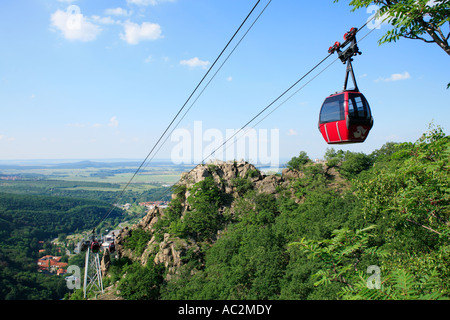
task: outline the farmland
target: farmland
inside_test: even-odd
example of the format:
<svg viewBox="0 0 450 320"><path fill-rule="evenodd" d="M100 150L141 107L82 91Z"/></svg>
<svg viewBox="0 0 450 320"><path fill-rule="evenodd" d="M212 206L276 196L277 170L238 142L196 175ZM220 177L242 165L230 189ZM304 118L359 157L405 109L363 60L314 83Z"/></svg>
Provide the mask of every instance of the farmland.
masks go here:
<svg viewBox="0 0 450 320"><path fill-rule="evenodd" d="M176 166L169 162L159 162L143 167L135 174L141 163L137 161L84 161L66 162L44 161L12 162L0 162L0 192L25 194L71 197L97 200L112 201L124 190L122 202L155 201L165 199L170 196L168 188L177 182L182 172L190 168L183 166Z"/></svg>

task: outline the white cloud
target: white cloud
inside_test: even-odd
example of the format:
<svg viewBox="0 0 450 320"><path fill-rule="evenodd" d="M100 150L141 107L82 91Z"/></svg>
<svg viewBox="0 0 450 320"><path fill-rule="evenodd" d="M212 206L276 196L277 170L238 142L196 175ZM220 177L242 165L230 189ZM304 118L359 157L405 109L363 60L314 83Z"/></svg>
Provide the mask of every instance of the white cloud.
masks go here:
<svg viewBox="0 0 450 320"><path fill-rule="evenodd" d="M118 127L119 123L119 121L118 121L116 116L113 116L110 120L108 124L109 127Z"/></svg>
<svg viewBox="0 0 450 320"><path fill-rule="evenodd" d="M95 40L102 30L98 25L96 25L89 21L87 17L80 13L79 7L75 6L70 6L66 11L58 10L51 15L51 25L61 31L64 37L69 40L77 40L86 42Z"/></svg>
<svg viewBox="0 0 450 320"><path fill-rule="evenodd" d="M202 67L203 69L207 69L205 68L211 63L208 61L203 61L198 58L199 57L194 57L194 58L187 60L181 60L180 63L182 65L186 65L193 68L194 67Z"/></svg>
<svg viewBox="0 0 450 320"><path fill-rule="evenodd" d="M411 75L408 73L410 72L405 72L401 74L400 73L392 74L390 77L386 78L381 77L374 81L377 82L382 82L380 81L387 82L397 81L409 79L411 78Z"/></svg>
<svg viewBox="0 0 450 320"><path fill-rule="evenodd" d="M125 34L121 33L120 38L130 44L137 44L141 41L148 40L156 40L162 37L162 32L161 28L159 24L144 22L141 25L128 21L123 24L124 28Z"/></svg>
<svg viewBox="0 0 450 320"><path fill-rule="evenodd" d="M141 6L145 6L152 5L154 6L160 3L165 2L174 2L177 0L127 0L128 5L129 4L133 4Z"/></svg>
<svg viewBox="0 0 450 320"><path fill-rule="evenodd" d="M119 7L117 8L110 8L105 10L105 14L108 15L123 16L127 16L131 15L131 12L130 12L125 9Z"/></svg>

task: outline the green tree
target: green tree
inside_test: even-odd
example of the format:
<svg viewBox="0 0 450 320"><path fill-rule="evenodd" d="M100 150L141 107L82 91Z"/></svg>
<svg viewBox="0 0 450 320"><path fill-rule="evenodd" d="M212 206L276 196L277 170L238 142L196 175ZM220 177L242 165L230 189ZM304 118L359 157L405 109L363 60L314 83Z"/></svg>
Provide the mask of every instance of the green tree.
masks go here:
<svg viewBox="0 0 450 320"><path fill-rule="evenodd" d="M132 230L131 231L131 236L130 236L125 240L124 247L133 250L137 256L143 255L142 254L147 246L147 245L151 238L151 234L145 231L141 228L137 228Z"/></svg>
<svg viewBox="0 0 450 320"><path fill-rule="evenodd" d="M385 21L389 22L393 28L390 30L379 40L379 44L390 42L395 42L401 37L411 39L421 40L427 43L435 43L450 56L450 47L449 43L450 31L446 34L442 27L446 23L450 24L450 2L446 0L353 0L350 3L354 10L374 4L381 6L378 15ZM450 88L449 82L446 89ZM335 3L340 0L334 0Z"/></svg>
<svg viewBox="0 0 450 320"><path fill-rule="evenodd" d="M344 159L344 154L346 153L342 150L338 150L337 152L334 148L327 148L324 157L327 162L327 166L331 167L335 167L339 165Z"/></svg>
<svg viewBox="0 0 450 320"><path fill-rule="evenodd" d="M358 153L347 151L344 157L345 159L339 168L339 172L348 179L350 179L354 177L363 171L369 169L372 165L372 161L371 157L363 153Z"/></svg>
<svg viewBox="0 0 450 320"><path fill-rule="evenodd" d="M310 162L311 162L310 158L308 157L306 152L305 151L301 151L298 157L293 157L287 164L287 168L288 168L292 170L301 170L303 167L305 165Z"/></svg>
<svg viewBox="0 0 450 320"><path fill-rule="evenodd" d="M322 267L311 276L316 279L315 286L329 285L333 282L341 283L341 287L338 295L347 300L427 300L446 299L444 286L441 278L436 270L422 273L418 272L415 276L404 269L398 268L384 268L382 273L377 274L379 283L373 283L369 277L372 271L371 267L379 268L375 263L379 264L385 257L389 256L389 252L382 248L370 245L370 232L375 226L370 227L355 231L349 230L345 228L334 231L331 239L317 241L303 239L299 242L290 243L290 246L298 246L307 257L312 260L316 259L322 261Z"/></svg>
<svg viewBox="0 0 450 320"><path fill-rule="evenodd" d="M354 280L357 276L357 272L361 267L360 265L363 255L370 254L383 255L386 253L375 247L369 247L369 241L371 236L370 230L375 228L375 226L371 226L366 228L355 231L345 228L333 231L331 238L322 240L308 240L304 238L300 241L291 243L290 246L299 246L303 252L310 259L320 259L323 263L323 268L317 271L312 277L318 279L313 285L329 284L334 281L352 287Z"/></svg>
<svg viewBox="0 0 450 320"><path fill-rule="evenodd" d="M164 266L160 265L156 265L153 263L153 259L149 259L149 265L143 267L138 261L130 265L126 265L124 269L125 275L120 281L118 287L121 296L127 300L158 300L160 293L160 288L163 282L163 278Z"/></svg>
<svg viewBox="0 0 450 320"><path fill-rule="evenodd" d="M218 211L223 201L223 195L212 177L208 177L193 186L191 190L191 194L187 200L192 209L185 214L184 219L185 228L183 230L200 240L213 235L220 229L222 218Z"/></svg>

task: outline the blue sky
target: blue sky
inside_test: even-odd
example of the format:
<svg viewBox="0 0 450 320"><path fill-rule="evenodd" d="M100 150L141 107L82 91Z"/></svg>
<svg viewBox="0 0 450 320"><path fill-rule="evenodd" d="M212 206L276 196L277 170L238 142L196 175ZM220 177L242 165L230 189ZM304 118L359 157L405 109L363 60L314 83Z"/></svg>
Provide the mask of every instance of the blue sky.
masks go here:
<svg viewBox="0 0 450 320"><path fill-rule="evenodd" d="M0 112L0 160L23 159L102 159L111 158L144 159L164 130L254 5L256 0L5 0L0 2ZM182 122L180 128L192 131L195 121L202 121L203 129L227 130L240 128L325 56L329 47L351 28L363 25L372 14L363 9L351 13L348 2L284 0L273 0L259 20ZM450 126L450 90L446 90L450 72L450 60L447 54L435 44L429 44L416 40L401 39L396 43L378 45L377 41L389 29L386 24L365 37L358 45L363 54L355 58L354 65L359 87L370 103L375 120L374 127L364 144L336 147L340 149L369 153L389 141L416 141L433 120L448 133ZM321 158L329 146L324 142L317 128L318 113L325 96L342 89L345 66L339 60L258 125L255 129L279 130L279 154L281 158L291 158L303 150L312 158ZM175 143L169 139L155 158L170 158ZM260 12L269 0L262 0L256 12ZM357 36L362 37L372 29L365 27ZM334 60L334 55L311 77Z"/></svg>

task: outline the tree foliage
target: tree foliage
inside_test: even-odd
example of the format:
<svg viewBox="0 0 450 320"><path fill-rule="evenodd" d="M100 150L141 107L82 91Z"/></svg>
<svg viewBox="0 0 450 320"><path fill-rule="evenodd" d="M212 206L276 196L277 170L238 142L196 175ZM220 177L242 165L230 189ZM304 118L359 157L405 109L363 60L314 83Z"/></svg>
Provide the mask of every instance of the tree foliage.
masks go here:
<svg viewBox="0 0 450 320"><path fill-rule="evenodd" d="M450 31L445 32L443 26L450 24L450 3L446 0L391 0L387 1L383 0L376 1L372 0L352 0L350 3L354 10L364 7L366 8L372 4L378 5L380 9L378 14L381 19L388 22L393 27L380 39L379 43L393 42L397 41L400 37L421 40L427 43L435 43L450 56L450 47L448 42L450 34ZM334 0L335 3L340 0Z"/></svg>
<svg viewBox="0 0 450 320"><path fill-rule="evenodd" d="M308 157L306 152L305 151L301 151L297 157L293 157L287 164L287 168L291 169L292 170L301 170L303 167L305 165L310 162L311 162L310 158Z"/></svg>
<svg viewBox="0 0 450 320"><path fill-rule="evenodd" d="M118 284L118 289L122 297L127 300L157 300L160 295L160 288L163 281L163 277L164 267L160 265L155 265L150 258L148 265L143 266L138 262L126 264L122 271L124 274Z"/></svg>
<svg viewBox="0 0 450 320"><path fill-rule="evenodd" d="M44 196L0 193L0 299L13 300L45 300L62 298L68 289L64 278L38 273L36 262L38 258L39 241L48 241L59 236L81 230L91 229L93 225L97 225L101 219L110 208L108 204L100 201ZM121 221L121 213L113 209L109 220L103 223L103 227L108 227Z"/></svg>
<svg viewBox="0 0 450 320"><path fill-rule="evenodd" d="M187 202L191 205L192 210L187 213L184 218L185 231L197 239L202 239L213 236L220 228L222 220L221 216L217 214L219 208L223 201L223 195L215 183L213 177L208 177L193 186L191 190L191 195L187 198Z"/></svg>
<svg viewBox="0 0 450 320"><path fill-rule="evenodd" d="M450 138L443 133L442 128L431 126L429 131L415 143L405 143L400 146L391 144L373 154L376 165L368 173L355 180L354 191L361 206L350 218L349 226L373 224L378 226L368 234L371 227L353 231L344 227L333 232L332 237L320 240L303 239L299 242L292 242L292 246L299 246L309 259L320 259L322 267L312 276L319 279L314 285L328 284L334 281L342 284L338 295L345 299L437 299L448 298L450 293L449 280L450 217L449 202L449 166ZM380 266L384 279L380 288L376 290L368 288L364 272L356 268L365 260Z"/></svg>

